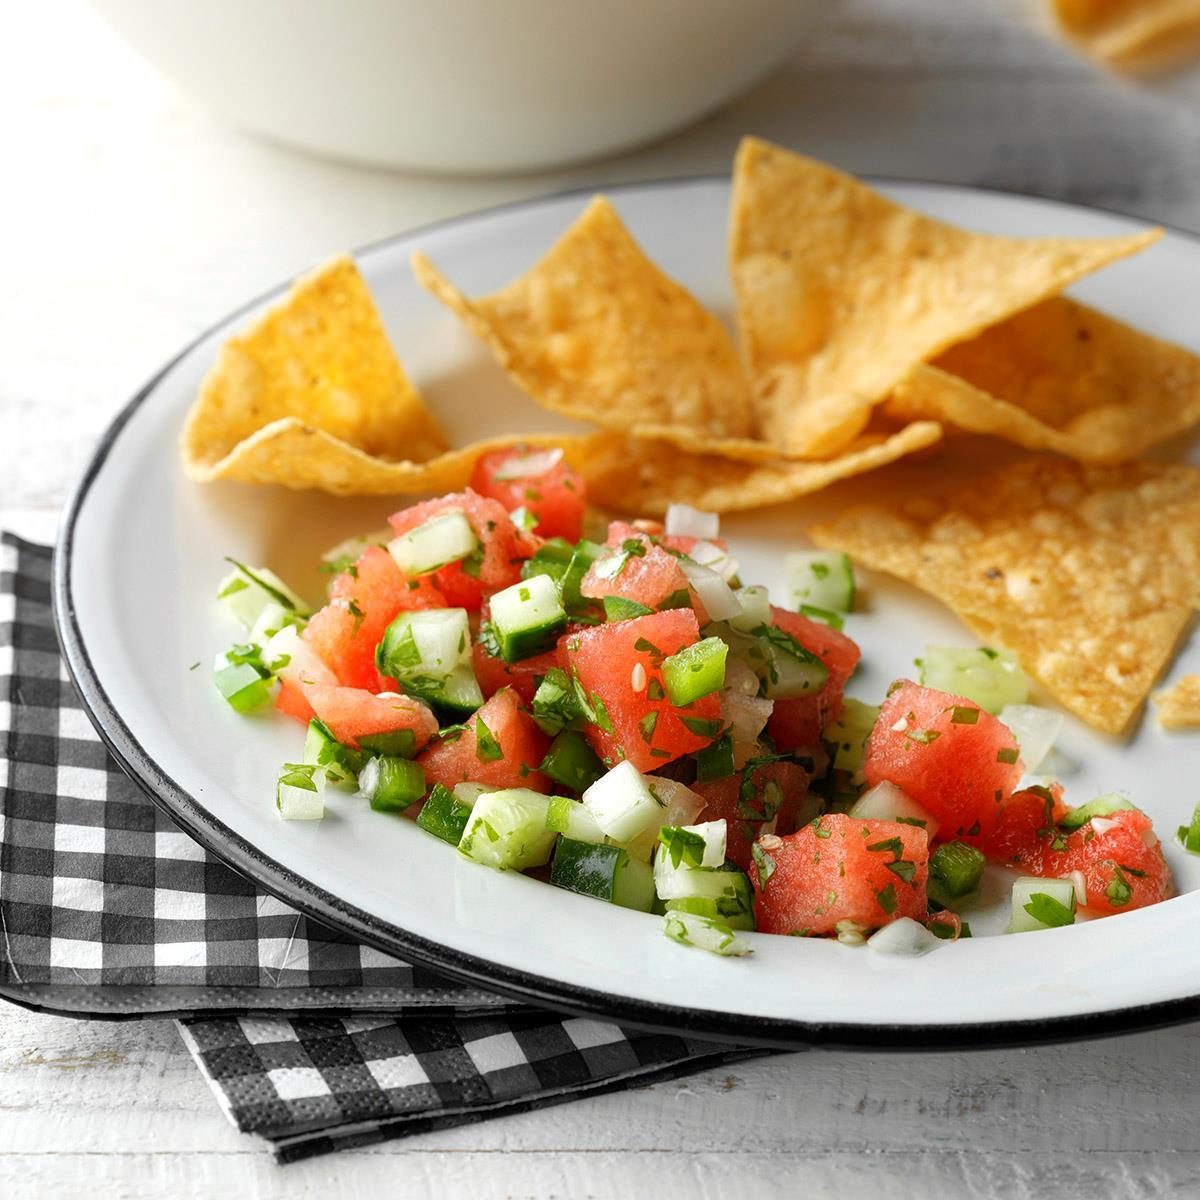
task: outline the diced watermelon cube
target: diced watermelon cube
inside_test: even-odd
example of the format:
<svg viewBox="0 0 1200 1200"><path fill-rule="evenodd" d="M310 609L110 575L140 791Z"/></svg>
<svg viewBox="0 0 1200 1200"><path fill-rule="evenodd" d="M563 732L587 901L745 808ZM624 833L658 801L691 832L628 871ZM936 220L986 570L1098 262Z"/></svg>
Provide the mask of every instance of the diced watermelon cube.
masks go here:
<svg viewBox="0 0 1200 1200"><path fill-rule="evenodd" d="M628 555L616 573L612 573L613 557L601 558L590 567L580 586L581 595L592 598L619 597L633 601L655 611L664 608L693 607L700 623L707 623L707 614L691 587L677 559L642 535L636 533L613 551L615 556L637 549Z"/></svg>
<svg viewBox="0 0 1200 1200"><path fill-rule="evenodd" d="M598 724L588 724L586 734L596 752L610 767L625 758L641 771L651 771L676 758L709 745L722 728L720 696L715 692L677 709L667 698L660 665L665 658L700 640L696 614L690 609L674 609L629 620L600 625L567 634L560 640L570 668L598 715Z"/></svg>
<svg viewBox="0 0 1200 1200"><path fill-rule="evenodd" d="M419 757L429 784L441 783L450 789L464 780L501 788L523 787L541 792L550 792L550 781L537 770L549 747L549 740L521 707L516 693L510 687L499 691L463 723L467 727L451 740L438 740Z"/></svg>
<svg viewBox="0 0 1200 1200"><path fill-rule="evenodd" d="M806 649L821 659L830 673L820 691L812 695L777 700L768 723L768 732L778 749L789 751L818 747L826 725L840 718L843 706L843 691L861 656L860 648L849 637L825 624L772 605L772 623L792 636Z"/></svg>
<svg viewBox="0 0 1200 1200"><path fill-rule="evenodd" d="M409 507L392 515L388 520L398 537L446 510L457 510L463 513L480 542L481 556L476 573L465 570L462 563L454 563L433 573L433 581L450 606L478 610L484 597L519 580L521 562L533 554L541 540L516 527L502 504L468 489Z"/></svg>
<svg viewBox="0 0 1200 1200"><path fill-rule="evenodd" d="M311 617L303 636L333 670L343 685L375 692L393 687L376 669L375 650L387 627L399 612L447 606L447 601L428 578L410 580L405 577L389 554L381 547L373 546L367 549L350 569L337 575L331 585L331 601Z"/></svg>
<svg viewBox="0 0 1200 1200"><path fill-rule="evenodd" d="M581 476L561 458L548 468L531 475L510 476L526 463L539 468L547 459L544 451L518 446L487 453L478 459L471 477L471 488L480 495L498 501L509 511L524 507L537 519L536 533L545 538L562 537L574 543L581 537L586 498L586 486Z"/></svg>
<svg viewBox="0 0 1200 1200"><path fill-rule="evenodd" d="M344 687L315 686L308 689L308 698L317 717L326 724L336 740L357 749L359 737L409 730L413 732L415 750L421 750L437 731L437 722L429 708L414 698L394 692L373 693L362 689Z"/></svg>
<svg viewBox="0 0 1200 1200"><path fill-rule="evenodd" d="M867 743L864 772L870 786L889 780L939 820L941 839L988 836L995 828L1006 800L1011 796L1023 772L1017 743L1009 728L968 699L903 681L886 700Z"/></svg>
<svg viewBox="0 0 1200 1200"><path fill-rule="evenodd" d="M701 822L725 819L727 823L726 857L745 870L751 870L751 846L766 829L781 835L793 832L808 795L809 776L799 765L788 762L769 762L758 766L750 765L744 770L722 779L692 785L694 791L705 799L705 807L695 820Z"/></svg>
<svg viewBox="0 0 1200 1200"><path fill-rule="evenodd" d="M924 922L927 915L928 839L924 829L901 823L876 820L859 820L836 813L820 817L784 838L768 835L757 843L758 852L750 877L756 892L755 913L759 931L776 934L817 935L834 933L839 921L851 921L871 929L905 916Z"/></svg>

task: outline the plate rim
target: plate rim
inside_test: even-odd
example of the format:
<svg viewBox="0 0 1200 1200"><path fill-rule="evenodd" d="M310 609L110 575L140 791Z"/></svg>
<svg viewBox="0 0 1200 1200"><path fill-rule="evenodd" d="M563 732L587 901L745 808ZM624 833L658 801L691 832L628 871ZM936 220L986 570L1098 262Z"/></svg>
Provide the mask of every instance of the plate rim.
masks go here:
<svg viewBox="0 0 1200 1200"><path fill-rule="evenodd" d="M64 505L53 552L51 581L54 627L67 670L91 724L127 776L207 850L265 890L318 921L410 963L541 1008L669 1034L688 1034L718 1042L796 1050L816 1046L883 1050L984 1049L1081 1040L1166 1027L1200 1018L1200 994L1089 1014L956 1024L904 1024L806 1021L711 1011L626 997L545 977L462 952L409 932L351 904L275 860L219 820L165 772L142 747L110 700L93 666L77 618L70 570L76 526L92 487L126 425L155 394L161 381L205 339L288 290L290 278L226 313L187 342L124 405L105 430ZM348 252L356 259L415 237L599 191L616 194L730 182L726 174L702 173L661 179L586 185L531 196L433 221L370 242ZM1108 215L1200 243L1200 234L1111 208L1006 188L896 176L862 176L870 184L900 184L970 193L992 193Z"/></svg>

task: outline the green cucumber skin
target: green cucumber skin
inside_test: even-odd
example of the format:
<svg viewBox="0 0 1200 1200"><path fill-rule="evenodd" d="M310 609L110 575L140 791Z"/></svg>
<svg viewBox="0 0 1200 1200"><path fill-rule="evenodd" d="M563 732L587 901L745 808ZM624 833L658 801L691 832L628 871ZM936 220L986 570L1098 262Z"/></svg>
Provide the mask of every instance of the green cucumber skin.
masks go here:
<svg viewBox="0 0 1200 1200"><path fill-rule="evenodd" d="M581 842L560 836L551 868L550 881L554 886L609 902L613 902L616 874L621 858L626 852L615 846Z"/></svg>
<svg viewBox="0 0 1200 1200"><path fill-rule="evenodd" d="M434 787L417 818L417 825L434 836L457 847L472 812L472 807L459 801L450 790L439 784Z"/></svg>

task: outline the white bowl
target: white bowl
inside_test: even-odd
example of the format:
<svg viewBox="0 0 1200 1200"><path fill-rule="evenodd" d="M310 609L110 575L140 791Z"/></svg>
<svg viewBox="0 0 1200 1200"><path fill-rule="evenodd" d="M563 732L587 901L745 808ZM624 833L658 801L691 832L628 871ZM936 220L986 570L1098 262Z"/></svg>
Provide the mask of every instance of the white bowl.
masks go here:
<svg viewBox="0 0 1200 1200"><path fill-rule="evenodd" d="M239 126L290 144L343 159L424 170L474 172L528 170L603 155L676 129L731 98L782 62L800 35L798 0L171 0L92 0L96 8L137 50L187 92Z"/></svg>

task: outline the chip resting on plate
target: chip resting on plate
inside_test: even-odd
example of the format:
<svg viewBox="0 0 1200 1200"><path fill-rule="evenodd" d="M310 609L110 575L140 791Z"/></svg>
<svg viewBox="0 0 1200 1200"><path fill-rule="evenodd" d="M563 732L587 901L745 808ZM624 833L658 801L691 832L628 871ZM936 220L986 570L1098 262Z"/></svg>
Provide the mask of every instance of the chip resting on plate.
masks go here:
<svg viewBox="0 0 1200 1200"><path fill-rule="evenodd" d="M498 361L522 388L544 407L629 434L658 437L693 450L709 449L751 459L771 457L775 451L756 440L756 422L734 343L718 319L646 257L607 200L598 196L537 264L499 291L472 299L461 293L423 254L414 254L413 269L422 285L452 310L493 352Z"/></svg>
<svg viewBox="0 0 1200 1200"><path fill-rule="evenodd" d="M187 419L182 437L183 463L189 474L198 479L230 478L302 486L324 486L320 476L327 471L344 483L368 462L387 465L421 463L447 450L445 439L394 354L368 288L353 261L343 255L297 282L282 302L224 344Z"/></svg>
<svg viewBox="0 0 1200 1200"><path fill-rule="evenodd" d="M1200 51L1200 0L1052 0L1059 23L1065 33L1095 57L1122 67L1164 67L1177 64Z"/></svg>
<svg viewBox="0 0 1200 1200"><path fill-rule="evenodd" d="M1145 247L1159 235L1157 231L1110 238L1012 238L966 232L893 203L850 175L753 138L743 141L735 162L729 253L737 302L740 339L762 435L788 456L829 456L847 446L865 427L871 411L914 366L1059 291L1082 276Z"/></svg>
<svg viewBox="0 0 1200 1200"><path fill-rule="evenodd" d="M685 454L652 440L634 440L613 436L603 443L598 437L581 458L580 469L586 478L590 498L602 506L615 511L641 515L662 515L673 502L709 511L729 512L785 502L823 489L843 479L869 472L938 442L942 428L934 422L916 422L889 436L862 438L837 458L808 462L781 460L759 463L741 462L717 456Z"/></svg>
<svg viewBox="0 0 1200 1200"><path fill-rule="evenodd" d="M1030 448L1052 450L1084 461L1117 462L1138 456L1146 449L1200 422L1200 357L1179 346L1159 340L1066 297L1055 297L992 327L915 370L900 383L886 407L890 415L907 419L937 419L970 431L994 435Z"/></svg>
<svg viewBox="0 0 1200 1200"><path fill-rule="evenodd" d="M1153 697L1159 722L1163 727L1173 729L1200 728L1200 675L1192 674L1183 676L1170 688L1156 692Z"/></svg>
<svg viewBox="0 0 1200 1200"><path fill-rule="evenodd" d="M1200 470L1184 464L1144 461L1104 467L1040 457L1025 460L946 497L901 499L890 508L859 507L809 531L820 546L845 551L867 566L896 575L943 601L984 642L1004 646L1070 710L1096 728L1119 734L1130 725L1155 681L1170 661L1200 599Z"/></svg>

